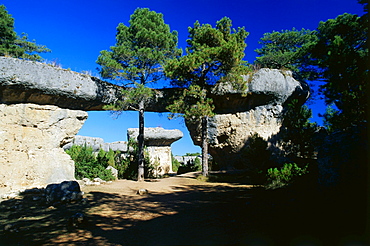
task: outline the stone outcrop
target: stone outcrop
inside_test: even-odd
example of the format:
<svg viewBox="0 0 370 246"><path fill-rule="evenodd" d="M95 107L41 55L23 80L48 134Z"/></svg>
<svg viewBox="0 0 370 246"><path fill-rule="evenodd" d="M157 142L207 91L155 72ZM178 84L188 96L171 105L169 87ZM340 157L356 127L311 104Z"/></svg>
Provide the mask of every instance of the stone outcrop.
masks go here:
<svg viewBox="0 0 370 246"><path fill-rule="evenodd" d="M55 105L63 108L74 109L89 111L103 110L103 106L114 102L119 99L125 100L119 96L122 87L103 81L98 78L64 69L59 68L43 63L4 57L0 57L0 103L10 104L21 103L32 103L44 105ZM214 112L221 114L243 112L254 108L258 106L270 104L277 100L280 101L285 101L286 92L291 90L294 85L290 83L291 73L288 71L281 71L273 69L262 69L255 74L245 76L245 81L249 82L247 91L242 91L234 89L231 85L224 84L215 88L209 96L213 99L216 107ZM179 89L166 88L166 89L154 90L156 95L150 104L146 107L146 111L157 112L167 112L166 107L170 101L169 99L175 97L180 92ZM283 76L286 80L280 80Z"/></svg>
<svg viewBox="0 0 370 246"><path fill-rule="evenodd" d="M118 141L110 143L106 143L102 138L96 137L90 137L86 136L76 135L70 143L66 144L63 148L65 149L69 149L74 145L84 146L85 145L92 148L94 152L98 152L101 148L102 149L107 152L111 149L111 150L116 151L127 152L127 142L123 141Z"/></svg>
<svg viewBox="0 0 370 246"><path fill-rule="evenodd" d="M50 183L54 183L74 179L74 163L69 156L62 148L65 144L69 143L82 126L87 117L87 113L82 111L64 109L54 106L44 106L33 104L20 104L12 105L0 104L0 191L6 191L12 189L25 189L31 187L40 187Z"/></svg>
<svg viewBox="0 0 370 246"><path fill-rule="evenodd" d="M160 128L162 127L158 127L154 128L145 128L144 131L144 139L145 145L150 146L168 146L172 144L174 142L182 138L183 134L180 130L176 129L171 130ZM136 140L139 134L139 129L137 128L128 128L127 132L128 138L128 139L132 139L131 138Z"/></svg>
<svg viewBox="0 0 370 246"><path fill-rule="evenodd" d="M56 105L63 108L89 110L101 110L102 105L111 103L116 100L117 93L119 92L119 87L102 81L90 76L59 68L54 67L50 65L38 62L22 60L14 58L0 57L0 102L9 104L12 103L34 103L44 105Z"/></svg>
<svg viewBox="0 0 370 246"><path fill-rule="evenodd" d="M307 85L301 83L297 81L292 77L292 73L288 71L282 71L274 69L262 69L251 75L244 78L249 81L247 90L243 93L248 95L244 100L244 111L240 112L239 100L235 105L239 112L229 113L219 113L209 119L208 127L209 141L209 149L210 153L217 163L225 168L231 166L240 166L244 160L241 157L241 153L248 143L249 137L255 133L267 140L280 131L282 120L282 115L288 101L294 98L301 100L302 104L308 97L309 91ZM187 121L187 126L191 134L193 141L196 145L200 145L200 131L199 124L191 124ZM214 94L226 97L226 101L229 94L241 92L234 91L226 84L215 89ZM229 102L229 106L233 107L233 102ZM224 104L227 102L220 101Z"/></svg>
<svg viewBox="0 0 370 246"><path fill-rule="evenodd" d="M79 183L76 181L62 181L64 182L50 184L45 188L46 202L48 204L52 204L67 203L73 201L77 201L81 200L84 193L82 192L81 191Z"/></svg>
<svg viewBox="0 0 370 246"><path fill-rule="evenodd" d="M183 137L183 133L179 130L176 129L172 130L167 130L160 127L155 128L144 128L144 141L148 151L150 158L151 163L157 168L156 172L160 175L166 174L172 172L172 165L171 144L176 141ZM129 128L127 131L128 135L128 139L132 138L132 139L136 140L138 136L139 130L138 128Z"/></svg>

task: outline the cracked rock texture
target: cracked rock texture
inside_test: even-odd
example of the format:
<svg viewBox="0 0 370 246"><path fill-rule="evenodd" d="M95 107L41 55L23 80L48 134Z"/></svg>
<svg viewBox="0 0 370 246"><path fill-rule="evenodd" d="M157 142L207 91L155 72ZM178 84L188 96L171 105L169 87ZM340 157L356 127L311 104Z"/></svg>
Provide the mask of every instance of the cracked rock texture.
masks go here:
<svg viewBox="0 0 370 246"><path fill-rule="evenodd" d="M247 90L243 93L246 94L244 105L244 110L237 104L231 100L228 104L230 109L226 112L216 114L214 117L209 118L208 127L209 151L212 156L219 165L224 168L228 168L238 166L243 166L242 151L248 144L248 139L255 133L267 140L278 133L280 130L283 115L287 102L293 98L297 98L303 103L308 98L309 92L308 86L294 79L291 72L264 68L249 76L245 76L245 80L249 81ZM200 125L186 122L194 143L200 146L201 142L200 133ZM227 95L233 93L239 93L232 90L229 85L223 85L216 88L215 94L223 95L227 100ZM232 107L239 108L238 112L232 112Z"/></svg>
<svg viewBox="0 0 370 246"><path fill-rule="evenodd" d="M57 183L66 180L74 180L74 163L67 153L61 148L66 144L70 142L82 126L87 118L87 113L83 111L63 109L56 106L44 106L33 104L18 104L12 105L0 104L0 191L6 191L10 189L24 189L32 187L41 187L51 183Z"/></svg>

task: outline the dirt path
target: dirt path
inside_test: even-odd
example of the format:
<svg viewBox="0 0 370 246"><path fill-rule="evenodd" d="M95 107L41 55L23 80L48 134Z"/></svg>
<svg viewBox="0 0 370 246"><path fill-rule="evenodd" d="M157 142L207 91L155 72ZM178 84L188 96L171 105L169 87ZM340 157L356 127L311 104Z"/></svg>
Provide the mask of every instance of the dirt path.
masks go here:
<svg viewBox="0 0 370 246"><path fill-rule="evenodd" d="M38 200L33 196L26 196L21 199L14 199L0 203L0 245L144 245L336 245L330 243L343 232L342 217L338 218L341 210L332 212L333 205L325 207L309 197L309 193L299 190L296 194L288 190L270 191L239 183L203 182L196 179L194 173L141 183L127 180L120 180L107 185L83 187L87 201L56 206L45 206L45 202ZM69 219L78 212L84 215L84 221L73 228L68 226ZM140 189L147 189L150 193L142 196L135 193ZM329 238L325 243L316 238Z"/></svg>
<svg viewBox="0 0 370 246"><path fill-rule="evenodd" d="M243 219L237 211L246 206L246 202L249 198L248 192L253 186L223 183L213 183L203 182L196 179L194 173L190 173L164 179L142 182L138 182L127 180L119 180L107 185L82 187L88 202L73 204L66 204L55 207L48 207L30 197L11 200L1 203L0 210L0 226L14 228L10 230L3 230L0 236L0 245L200 245L209 244L214 245L236 243L240 241L240 236L234 236L239 231ZM84 214L85 221L72 230L68 230L68 219L77 212ZM140 189L147 189L150 193L142 196L135 194Z"/></svg>

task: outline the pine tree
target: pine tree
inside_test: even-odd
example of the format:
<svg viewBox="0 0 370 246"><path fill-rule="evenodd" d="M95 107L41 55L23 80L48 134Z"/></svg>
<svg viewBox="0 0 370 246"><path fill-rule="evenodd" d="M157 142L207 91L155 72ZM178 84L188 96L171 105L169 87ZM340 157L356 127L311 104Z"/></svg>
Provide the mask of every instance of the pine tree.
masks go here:
<svg viewBox="0 0 370 246"><path fill-rule="evenodd" d="M7 11L5 5L0 5L0 56L8 56L18 58L26 59L36 61L41 61L42 57L36 53L41 53L50 52L50 49L43 45L39 45L34 42L36 41L29 41L27 33L22 33L22 36L18 36L14 29L14 19Z"/></svg>
<svg viewBox="0 0 370 246"><path fill-rule="evenodd" d="M181 54L181 50L177 49L177 31L170 32L170 27L164 22L162 13L157 13L146 8L137 8L131 16L128 27L122 23L118 24L116 38L116 45L111 47L109 51L105 50L101 51L97 63L101 66L100 73L103 78L112 79L121 81L126 88L122 92L122 96L123 100L117 102L108 109L121 111L129 109L133 109L139 112L139 134L138 138L139 148L138 181L144 180L144 113L146 105L151 101L154 95L153 90L147 87L148 84L164 78L163 67L167 60L175 57Z"/></svg>
<svg viewBox="0 0 370 246"><path fill-rule="evenodd" d="M202 172L204 176L208 176L208 138L207 134L208 118L214 115L214 108L213 101L209 96L211 88L218 83L228 82L233 84L236 87L243 87L243 81L241 75L245 73L247 68L243 59L245 46L246 48L245 40L248 34L243 27L236 30L231 28L233 24L229 18L225 17L217 22L215 29L209 24L200 25L198 21L194 23L194 27L189 27L189 38L187 41L188 45L186 49L187 54L179 58L171 60L165 68L166 75L172 79L172 85L185 88L182 93L167 109L175 116L181 115L188 121L201 121L202 135Z"/></svg>

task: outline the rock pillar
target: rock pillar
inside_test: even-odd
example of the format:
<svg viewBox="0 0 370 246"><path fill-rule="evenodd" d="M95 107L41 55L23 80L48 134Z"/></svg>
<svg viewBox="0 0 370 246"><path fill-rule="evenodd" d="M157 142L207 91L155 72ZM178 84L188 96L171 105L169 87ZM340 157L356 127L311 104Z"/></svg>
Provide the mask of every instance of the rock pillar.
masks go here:
<svg viewBox="0 0 370 246"><path fill-rule="evenodd" d="M62 109L56 106L44 106L33 104L14 104L12 105L0 104L0 193L4 193L11 190L19 190L34 187L39 187L44 186L50 183L55 183L67 180L74 180L74 163L68 154L66 154L62 147L73 139L87 118L87 113L83 111L75 110Z"/></svg>

